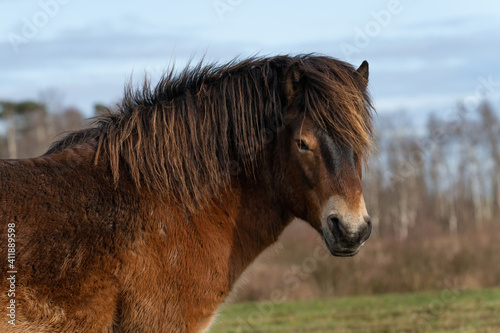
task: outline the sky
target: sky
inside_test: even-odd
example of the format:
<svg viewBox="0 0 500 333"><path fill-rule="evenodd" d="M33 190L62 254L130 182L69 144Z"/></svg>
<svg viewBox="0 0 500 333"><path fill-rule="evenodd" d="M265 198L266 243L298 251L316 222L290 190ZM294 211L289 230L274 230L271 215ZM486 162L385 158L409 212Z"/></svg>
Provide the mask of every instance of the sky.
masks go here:
<svg viewBox="0 0 500 333"><path fill-rule="evenodd" d="M146 0L142 1L52 0L0 0L0 100L36 99L51 94L65 106L75 106L91 117L94 103L109 105L119 102L128 81L141 82L146 74L155 82L174 62L177 69L185 66L191 58L196 61L204 57L206 61L225 62L235 57L243 58L254 55L269 56L281 54L320 53L359 65L364 59L370 63L370 88L379 114L404 111L415 116L429 112L445 112L462 101L472 108L485 98L500 106L500 2L492 0L456 0L322 1L205 0L177 1Z"/></svg>

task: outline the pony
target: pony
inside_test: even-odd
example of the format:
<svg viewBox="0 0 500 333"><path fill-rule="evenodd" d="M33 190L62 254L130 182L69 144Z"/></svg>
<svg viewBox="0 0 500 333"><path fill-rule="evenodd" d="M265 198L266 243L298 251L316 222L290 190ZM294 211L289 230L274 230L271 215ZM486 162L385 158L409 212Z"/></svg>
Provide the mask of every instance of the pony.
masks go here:
<svg viewBox="0 0 500 333"><path fill-rule="evenodd" d="M179 71L169 70L153 88L148 81L137 87L128 84L118 110L102 115L88 128L68 134L41 156L28 159L0 161L0 251L3 255L0 332L80 332L84 333L167 332L203 332L208 330L217 311L242 273L262 251L275 242L286 226L295 218L305 221L320 234L332 256L354 256L370 235L371 223L365 207L361 184L362 170L373 144L372 118L374 111L368 90L368 64L365 60L359 68L327 56L308 54L294 56L254 57L221 65L200 63Z"/></svg>

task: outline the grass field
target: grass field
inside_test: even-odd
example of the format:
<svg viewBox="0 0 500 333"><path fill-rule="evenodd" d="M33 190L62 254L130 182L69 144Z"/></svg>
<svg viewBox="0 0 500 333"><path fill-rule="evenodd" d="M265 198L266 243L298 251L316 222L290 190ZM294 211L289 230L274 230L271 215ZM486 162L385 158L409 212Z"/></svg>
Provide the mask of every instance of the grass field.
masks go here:
<svg viewBox="0 0 500 333"><path fill-rule="evenodd" d="M495 289L465 290L448 289L441 291L404 294L392 294L373 296L313 300L302 302L280 302L246 303L227 306L222 310L216 323L210 333L227 332L394 332L500 332L500 288Z"/></svg>

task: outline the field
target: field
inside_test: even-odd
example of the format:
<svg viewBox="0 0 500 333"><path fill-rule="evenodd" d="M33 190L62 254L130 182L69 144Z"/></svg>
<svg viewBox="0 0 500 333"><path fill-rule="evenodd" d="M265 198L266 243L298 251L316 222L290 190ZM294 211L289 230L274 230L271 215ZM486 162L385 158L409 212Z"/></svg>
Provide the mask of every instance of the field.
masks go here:
<svg viewBox="0 0 500 333"><path fill-rule="evenodd" d="M500 288L492 289L463 290L445 289L441 291L349 297L333 299L325 299L297 302L275 302L245 303L226 306L221 312L216 324L210 333L235 332L382 332L462 332L466 333L479 332L500 332Z"/></svg>

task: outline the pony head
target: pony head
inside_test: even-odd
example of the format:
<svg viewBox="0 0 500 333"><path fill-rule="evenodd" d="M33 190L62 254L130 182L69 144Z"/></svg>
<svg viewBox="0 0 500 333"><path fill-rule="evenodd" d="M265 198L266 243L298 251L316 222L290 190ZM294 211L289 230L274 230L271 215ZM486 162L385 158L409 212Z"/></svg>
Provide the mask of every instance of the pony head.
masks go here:
<svg viewBox="0 0 500 333"><path fill-rule="evenodd" d="M274 175L280 180L276 182L284 205L296 217L306 221L322 235L329 250L334 256L351 256L356 254L371 234L371 221L366 209L361 186L362 169L371 145L372 128L371 119L371 103L367 93L368 71L368 63L365 62L356 70L347 64L330 58L313 58L306 61L293 64L285 73L283 87L286 97L285 130L280 133L278 149L275 153L279 164Z"/></svg>

